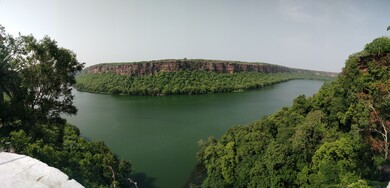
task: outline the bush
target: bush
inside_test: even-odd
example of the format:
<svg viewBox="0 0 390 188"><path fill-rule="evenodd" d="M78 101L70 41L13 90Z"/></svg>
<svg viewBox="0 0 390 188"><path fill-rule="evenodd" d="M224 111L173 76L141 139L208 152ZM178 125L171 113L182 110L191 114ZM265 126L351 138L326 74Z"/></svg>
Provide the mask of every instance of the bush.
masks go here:
<svg viewBox="0 0 390 188"><path fill-rule="evenodd" d="M379 56L384 54L388 52L390 52L390 38L384 36L376 39L372 42L366 45L364 49L366 51L370 54L373 55Z"/></svg>

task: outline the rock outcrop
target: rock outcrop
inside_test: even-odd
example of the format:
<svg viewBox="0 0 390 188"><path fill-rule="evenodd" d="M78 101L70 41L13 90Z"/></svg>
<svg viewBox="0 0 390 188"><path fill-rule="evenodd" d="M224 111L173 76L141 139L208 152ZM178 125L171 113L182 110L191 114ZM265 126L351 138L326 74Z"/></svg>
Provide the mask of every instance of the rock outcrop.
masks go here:
<svg viewBox="0 0 390 188"><path fill-rule="evenodd" d="M36 187L45 187L68 188L83 188L83 186L73 179L69 181L69 177L58 169L51 167L44 163L36 159L24 155L14 154L16 153L0 152L0 187L5 188L13 188Z"/></svg>
<svg viewBox="0 0 390 188"><path fill-rule="evenodd" d="M165 60L144 62L124 63L100 64L89 67L85 69L85 73L113 73L121 75L140 76L152 75L156 74L160 72L174 72L182 70L189 70L206 71L220 73L252 72L274 73L281 72L294 72L294 69L286 67L262 63L246 63L234 61L227 61L205 60L187 60Z"/></svg>

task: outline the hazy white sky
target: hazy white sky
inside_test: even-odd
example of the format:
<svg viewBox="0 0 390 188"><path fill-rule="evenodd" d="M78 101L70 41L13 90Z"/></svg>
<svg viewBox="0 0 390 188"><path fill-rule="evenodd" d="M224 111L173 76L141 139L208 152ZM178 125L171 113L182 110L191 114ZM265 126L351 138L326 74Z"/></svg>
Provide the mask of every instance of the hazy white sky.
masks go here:
<svg viewBox="0 0 390 188"><path fill-rule="evenodd" d="M4 26L8 32L13 33L32 34L38 38L48 35L58 41L60 46L73 50L77 55L79 60L89 65L105 62L113 62L136 61L178 58L196 58L264 62L292 67L328 71L340 71L348 55L361 50L365 44L378 37L390 34L386 29L390 22L390 0L267 0L252 1L248 0L141 0L62 0L0 0L0 24Z"/></svg>

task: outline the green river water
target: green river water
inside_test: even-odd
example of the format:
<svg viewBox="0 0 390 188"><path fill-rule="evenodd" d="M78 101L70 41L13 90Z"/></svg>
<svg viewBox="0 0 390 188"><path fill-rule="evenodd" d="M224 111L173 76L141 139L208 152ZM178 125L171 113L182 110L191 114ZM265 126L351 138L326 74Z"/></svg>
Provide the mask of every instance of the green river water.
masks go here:
<svg viewBox="0 0 390 188"><path fill-rule="evenodd" d="M140 188L152 187L167 188L179 188L184 186L196 164L196 153L198 149L197 142L201 139L206 139L211 136L218 138L228 129L234 125L247 124L272 113L285 106L291 106L292 100L302 93L309 97L317 92L324 81L312 80L293 80L260 89L236 93L229 93L197 95L159 96L122 96L95 94L73 91L76 97L74 102L79 111L77 116L67 117L68 122L79 127L83 136L93 140L103 141L121 158L131 161L134 171L133 179L137 181Z"/></svg>

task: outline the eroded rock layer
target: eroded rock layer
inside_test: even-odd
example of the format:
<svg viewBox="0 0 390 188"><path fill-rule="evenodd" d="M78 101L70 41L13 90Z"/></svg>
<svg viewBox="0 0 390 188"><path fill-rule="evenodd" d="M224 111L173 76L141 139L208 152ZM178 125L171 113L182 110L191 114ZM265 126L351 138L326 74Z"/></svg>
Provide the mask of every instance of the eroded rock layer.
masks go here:
<svg viewBox="0 0 390 188"><path fill-rule="evenodd" d="M95 65L87 68L84 70L88 73L113 73L121 75L141 76L158 74L156 73L161 72L174 72L182 70L189 70L206 71L220 73L252 72L276 73L277 72L292 72L293 70L287 67L280 66L261 63L245 63L230 61L221 61L199 60L162 60L160 61L141 62L135 63L127 63L101 64Z"/></svg>

